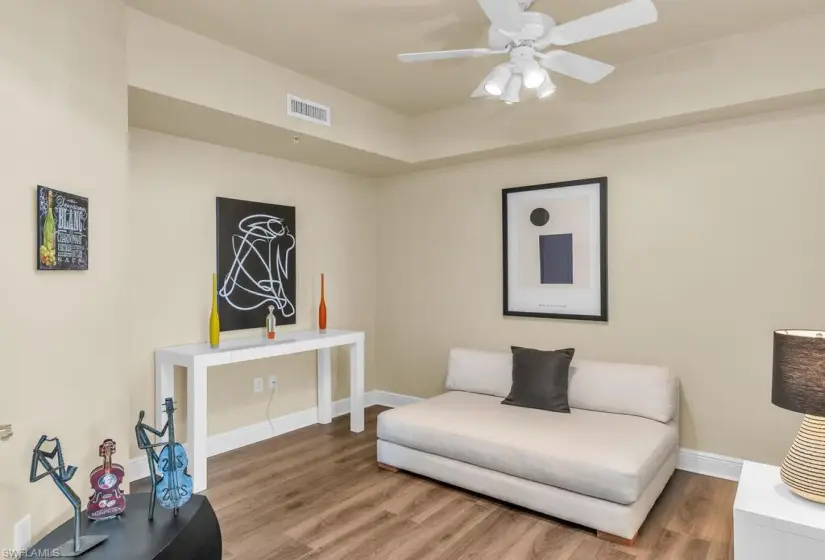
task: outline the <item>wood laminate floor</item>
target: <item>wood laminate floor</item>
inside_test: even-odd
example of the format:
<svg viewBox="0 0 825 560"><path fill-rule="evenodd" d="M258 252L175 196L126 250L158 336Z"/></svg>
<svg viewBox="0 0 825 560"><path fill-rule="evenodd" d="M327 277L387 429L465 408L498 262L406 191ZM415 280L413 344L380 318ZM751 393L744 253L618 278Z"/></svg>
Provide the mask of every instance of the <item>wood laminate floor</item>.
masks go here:
<svg viewBox="0 0 825 560"><path fill-rule="evenodd" d="M376 464L376 416L384 409L375 406L367 410L366 430L361 434L350 433L348 416L335 419L332 424L313 426L209 459L208 496L219 517L224 543L224 560L608 560L729 560L733 505L736 483L677 471L644 524L634 547L619 546L596 538L596 532L409 474L379 469ZM148 491L148 479L131 484L131 491Z"/></svg>

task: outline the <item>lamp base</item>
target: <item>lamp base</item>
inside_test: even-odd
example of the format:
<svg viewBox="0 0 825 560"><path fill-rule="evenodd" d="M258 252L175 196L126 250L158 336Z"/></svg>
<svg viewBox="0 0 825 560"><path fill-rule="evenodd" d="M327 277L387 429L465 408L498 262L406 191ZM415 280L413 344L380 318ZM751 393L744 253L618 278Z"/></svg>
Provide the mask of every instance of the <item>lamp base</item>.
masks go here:
<svg viewBox="0 0 825 560"><path fill-rule="evenodd" d="M825 418L816 416L805 415L802 423L791 448L781 466L780 472L781 478L785 484L789 486L792 492L806 499L825 504Z"/></svg>

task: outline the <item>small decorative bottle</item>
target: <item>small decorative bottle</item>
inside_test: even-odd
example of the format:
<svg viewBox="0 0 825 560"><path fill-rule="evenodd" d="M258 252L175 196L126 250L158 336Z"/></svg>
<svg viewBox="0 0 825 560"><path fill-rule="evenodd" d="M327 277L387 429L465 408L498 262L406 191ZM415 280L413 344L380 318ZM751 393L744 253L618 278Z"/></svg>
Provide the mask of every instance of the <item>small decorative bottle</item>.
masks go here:
<svg viewBox="0 0 825 560"><path fill-rule="evenodd" d="M327 322L327 311L325 301L325 286L324 275L322 272L321 277L321 291L319 308L318 325L319 331L322 335L326 332Z"/></svg>
<svg viewBox="0 0 825 560"><path fill-rule="evenodd" d="M219 348L220 340L220 324L218 312L217 285L217 279L216 274L212 274L212 284L213 298L209 326L209 339L210 347L214 349Z"/></svg>
<svg viewBox="0 0 825 560"><path fill-rule="evenodd" d="M267 338L271 340L275 339L275 335L276 319L273 313L275 308L273 305L268 306L269 313L266 320Z"/></svg>

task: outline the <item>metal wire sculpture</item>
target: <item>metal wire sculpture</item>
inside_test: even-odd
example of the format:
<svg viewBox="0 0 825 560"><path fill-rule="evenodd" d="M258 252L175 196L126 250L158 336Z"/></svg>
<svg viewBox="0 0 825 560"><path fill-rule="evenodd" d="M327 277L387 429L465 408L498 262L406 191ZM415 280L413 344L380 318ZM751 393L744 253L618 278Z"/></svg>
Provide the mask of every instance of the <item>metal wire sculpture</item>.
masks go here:
<svg viewBox="0 0 825 560"><path fill-rule="evenodd" d="M167 421L162 429L158 430L144 423L145 411L140 411L135 430L138 447L146 452L149 465L151 489L148 519L153 520L155 506L158 499L163 507L173 509L174 515L178 514L179 509L192 497L192 477L185 471L188 464L185 449L175 441L174 430L174 404L171 398L166 398L164 408L167 414ZM159 438L163 438L168 432L169 436L169 442L151 443L148 433L153 434ZM160 454L155 451L156 447L162 447Z"/></svg>
<svg viewBox="0 0 825 560"><path fill-rule="evenodd" d="M73 557L79 556L107 539L108 535L91 535L81 536L80 532L81 516L81 500L73 490L67 484L77 471L77 466L66 466L63 458L62 447L58 438L49 438L45 435L42 435L33 451L30 473L30 482L33 483L50 476L59 489L71 504L74 512L74 530L73 539L65 542L59 548L58 556ZM54 446L51 451L43 451L42 446L48 442L54 442ZM55 468L51 462L56 456L58 464ZM45 471L38 473L38 467L42 467Z"/></svg>

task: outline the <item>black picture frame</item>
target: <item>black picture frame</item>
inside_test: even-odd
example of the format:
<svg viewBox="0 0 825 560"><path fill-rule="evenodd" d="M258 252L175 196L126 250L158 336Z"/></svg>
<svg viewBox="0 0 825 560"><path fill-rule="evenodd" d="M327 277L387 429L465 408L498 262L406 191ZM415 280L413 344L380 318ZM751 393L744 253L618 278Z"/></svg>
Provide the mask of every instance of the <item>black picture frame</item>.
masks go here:
<svg viewBox="0 0 825 560"><path fill-rule="evenodd" d="M593 178L509 188L502 189L502 242L503 315L508 316L603 322L608 322L608 218L607 195L608 180L606 176ZM509 308L509 281L508 277L509 265L508 249L509 245L508 232L508 197L512 194L540 190L566 188L597 184L599 188L599 257L600 269L599 273L600 283L600 313L592 315L514 311Z"/></svg>

